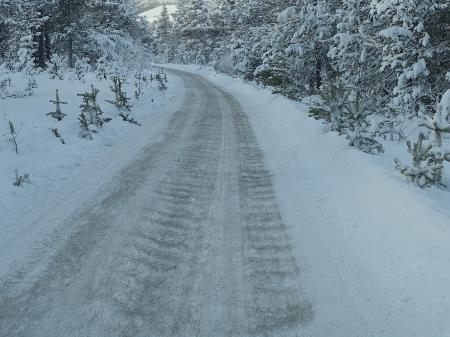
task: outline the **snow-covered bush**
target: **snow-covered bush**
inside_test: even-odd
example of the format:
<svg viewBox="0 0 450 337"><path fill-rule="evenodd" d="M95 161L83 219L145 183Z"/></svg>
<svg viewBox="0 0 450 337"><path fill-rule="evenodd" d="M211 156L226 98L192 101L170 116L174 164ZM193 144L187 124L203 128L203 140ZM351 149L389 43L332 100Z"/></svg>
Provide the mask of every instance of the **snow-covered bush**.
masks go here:
<svg viewBox="0 0 450 337"><path fill-rule="evenodd" d="M326 85L322 93L320 103L312 106L309 111L310 115L317 119L322 119L329 124L332 131L336 131L340 134L345 134L350 146L357 148L366 153L373 154L383 152L383 147L372 135L369 129L371 124L369 118L371 113L367 108L364 103L363 97L351 87L344 84L342 81L338 80L333 83Z"/></svg>
<svg viewBox="0 0 450 337"><path fill-rule="evenodd" d="M62 80L63 78L64 70L66 66L67 62L66 62L65 58L55 53L56 54L53 54L49 62L48 67L48 72L51 76L52 79L57 79Z"/></svg>
<svg viewBox="0 0 450 337"><path fill-rule="evenodd" d="M100 57L102 58L98 59L96 69L97 74L97 78L100 80L106 80L111 72L111 66L108 62L105 57Z"/></svg>
<svg viewBox="0 0 450 337"><path fill-rule="evenodd" d="M74 72L77 77L78 80L82 80L84 78L85 74L91 71L91 65L89 64L89 60L86 58L77 58L77 60L75 62L74 68Z"/></svg>

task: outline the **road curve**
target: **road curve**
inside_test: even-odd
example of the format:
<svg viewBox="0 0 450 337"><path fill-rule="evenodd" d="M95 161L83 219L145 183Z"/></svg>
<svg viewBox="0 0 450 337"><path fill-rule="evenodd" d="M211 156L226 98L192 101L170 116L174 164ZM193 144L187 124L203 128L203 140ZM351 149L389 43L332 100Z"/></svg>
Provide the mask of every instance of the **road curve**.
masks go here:
<svg viewBox="0 0 450 337"><path fill-rule="evenodd" d="M185 101L168 126L163 141L143 149L139 158L129 164L89 202L67 218L65 226L72 229L57 248L47 266L31 278L21 277L0 286L0 337L45 337L88 336L95 337L144 337L301 336L302 326L313 320L313 308L299 290L299 269L292 252L286 229L278 209L269 171L265 168L264 157L245 114L237 101L230 95L198 76L179 71L171 70L184 81L186 89Z"/></svg>

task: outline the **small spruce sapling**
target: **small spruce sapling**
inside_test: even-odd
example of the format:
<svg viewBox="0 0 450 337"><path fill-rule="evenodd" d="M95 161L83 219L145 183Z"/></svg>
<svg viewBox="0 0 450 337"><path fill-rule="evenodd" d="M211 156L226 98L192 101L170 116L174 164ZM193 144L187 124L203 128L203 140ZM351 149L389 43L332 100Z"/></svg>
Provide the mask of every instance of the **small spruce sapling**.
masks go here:
<svg viewBox="0 0 450 337"><path fill-rule="evenodd" d="M121 116L124 121L137 125L142 125L130 117L131 106L129 103L130 99L127 95L122 89L124 80L117 76L112 77L113 84L110 89L114 92L115 97L115 101L106 101L114 105L115 105L119 112L119 116Z"/></svg>
<svg viewBox="0 0 450 337"><path fill-rule="evenodd" d="M101 127L112 119L108 118L102 118L103 112L97 102L97 97L100 90L91 85L91 92L86 92L82 94L76 95L82 97L83 102L80 106L82 114L84 113L90 125L94 125L98 127Z"/></svg>
<svg viewBox="0 0 450 337"><path fill-rule="evenodd" d="M11 120L7 120L6 115L5 113L4 116L4 120L8 126L8 131L10 138L7 140L13 144L16 154L19 154L19 146L20 142L19 139L19 135L21 131L21 128L17 129L14 124Z"/></svg>
<svg viewBox="0 0 450 337"><path fill-rule="evenodd" d="M59 131L57 128L51 128L50 130L54 136L60 140L63 145L65 145L66 144Z"/></svg>
<svg viewBox="0 0 450 337"><path fill-rule="evenodd" d="M18 187L22 185L24 182L28 182L29 180L29 174L27 173L19 174L18 170L16 168L15 170L15 180L13 184L13 185Z"/></svg>
<svg viewBox="0 0 450 337"><path fill-rule="evenodd" d="M144 77L142 74L142 69L141 69L135 74L135 78L136 80L134 84L136 89L135 90L135 98L139 100L139 99L142 94L142 86L144 78Z"/></svg>
<svg viewBox="0 0 450 337"><path fill-rule="evenodd" d="M446 133L450 133L450 103L448 106L446 102L447 98L450 102L450 89L446 94L443 95L442 100L438 105L437 103L436 111L433 117L428 116L424 116L423 124L419 125L431 130L434 134L434 146L441 148L443 140L443 135Z"/></svg>
<svg viewBox="0 0 450 337"><path fill-rule="evenodd" d="M101 57L97 62L97 67L96 69L97 73L96 77L100 80L106 80L111 70L109 65L105 57Z"/></svg>
<svg viewBox="0 0 450 337"><path fill-rule="evenodd" d="M82 112L81 112L78 118L81 129L80 132L80 136L83 138L89 138L90 140L94 140L93 139L92 133L96 133L96 130L91 130L90 125L88 119L84 113Z"/></svg>
<svg viewBox="0 0 450 337"><path fill-rule="evenodd" d="M62 80L63 78L63 70L65 62L63 57L62 57L57 54L53 54L50 60L49 64L48 71L51 76L52 79L57 79Z"/></svg>
<svg viewBox="0 0 450 337"><path fill-rule="evenodd" d="M349 145L369 154L384 153L383 146L371 136L369 132L370 122L368 118L371 114L368 110L365 109L362 96L358 93L354 93L353 97L344 106L341 123L347 134L347 140L349 140Z"/></svg>
<svg viewBox="0 0 450 337"><path fill-rule="evenodd" d="M55 104L55 110L56 111L45 114L48 116L50 116L52 117L58 121L60 121L66 116L68 116L66 114L62 112L61 105L69 104L66 102L64 102L60 100L59 93L58 89L56 89L56 100L50 100L51 103Z"/></svg>
<svg viewBox="0 0 450 337"><path fill-rule="evenodd" d="M321 119L330 124L331 130L342 134L343 130L343 117L348 100L347 94L348 88L340 81L339 80L324 86L321 96L322 102L310 108L309 112L310 116L316 119Z"/></svg>
<svg viewBox="0 0 450 337"><path fill-rule="evenodd" d="M91 69L87 58L78 58L75 63L74 68L74 72L79 80L81 80L84 78L85 74L89 72Z"/></svg>
<svg viewBox="0 0 450 337"><path fill-rule="evenodd" d="M409 141L407 143L408 152L412 155L412 166L404 165L397 159L395 160L396 168L414 184L422 188L433 186L442 187L446 186L442 182L443 161L449 159L444 155L432 151L433 146L432 144L424 145L425 135L420 132L417 142L413 144Z"/></svg>

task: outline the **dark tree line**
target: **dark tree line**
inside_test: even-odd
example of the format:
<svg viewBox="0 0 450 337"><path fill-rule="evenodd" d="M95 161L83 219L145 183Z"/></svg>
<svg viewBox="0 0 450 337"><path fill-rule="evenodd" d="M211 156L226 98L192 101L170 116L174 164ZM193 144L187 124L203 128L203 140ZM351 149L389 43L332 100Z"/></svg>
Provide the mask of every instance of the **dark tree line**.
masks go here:
<svg viewBox="0 0 450 337"><path fill-rule="evenodd" d="M0 64L6 64L10 67L19 70L31 65L45 69L53 54L57 54L65 59L68 66L74 67L77 58L85 58L94 63L101 57L112 59L116 58L130 42L144 44L149 42L150 31L146 22L137 19L132 2L125 0L0 0Z"/></svg>

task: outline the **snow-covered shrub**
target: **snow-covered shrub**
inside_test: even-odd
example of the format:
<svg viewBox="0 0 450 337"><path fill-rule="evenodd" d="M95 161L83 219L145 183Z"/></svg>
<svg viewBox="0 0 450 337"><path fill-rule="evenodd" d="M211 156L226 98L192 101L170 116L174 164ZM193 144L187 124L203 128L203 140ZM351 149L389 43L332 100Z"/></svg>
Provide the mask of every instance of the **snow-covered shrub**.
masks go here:
<svg viewBox="0 0 450 337"><path fill-rule="evenodd" d="M48 65L48 72L51 76L52 79L57 79L62 80L63 78L64 69L67 63L64 57L60 56L60 55L56 53L52 55Z"/></svg>
<svg viewBox="0 0 450 337"><path fill-rule="evenodd" d="M97 62L96 73L97 71L97 78L100 80L106 80L111 72L111 67L105 57L101 57Z"/></svg>

